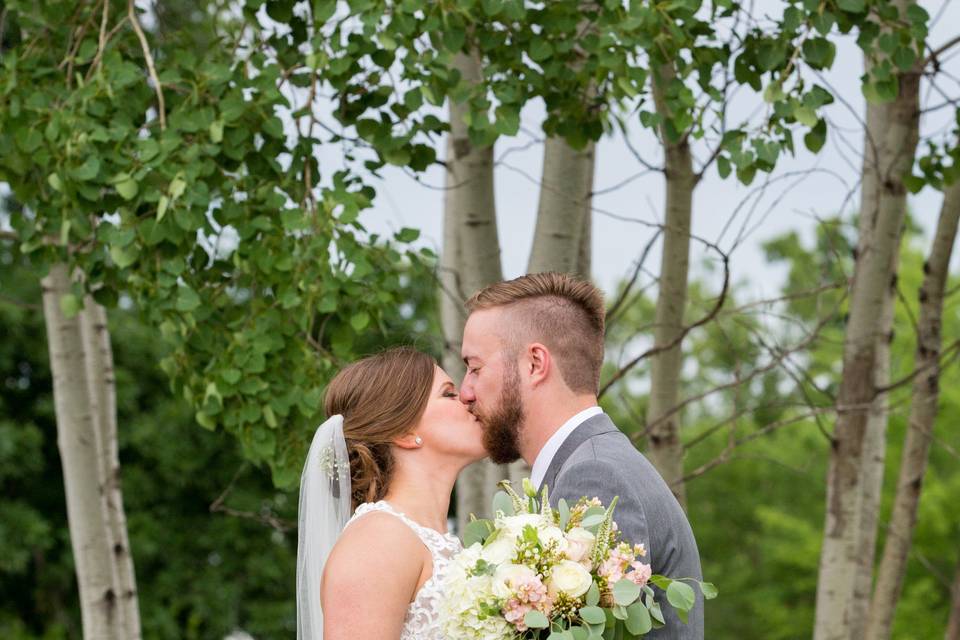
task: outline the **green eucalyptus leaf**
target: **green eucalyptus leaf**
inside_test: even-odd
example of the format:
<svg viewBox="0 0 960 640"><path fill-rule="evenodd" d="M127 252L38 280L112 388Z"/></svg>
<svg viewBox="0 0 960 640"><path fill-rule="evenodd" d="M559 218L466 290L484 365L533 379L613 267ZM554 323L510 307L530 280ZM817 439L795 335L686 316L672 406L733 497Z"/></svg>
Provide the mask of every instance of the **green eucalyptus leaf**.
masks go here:
<svg viewBox="0 0 960 640"><path fill-rule="evenodd" d="M636 601L639 596L641 591L641 587L627 578L623 578L613 585L612 591L615 603L625 607Z"/></svg>

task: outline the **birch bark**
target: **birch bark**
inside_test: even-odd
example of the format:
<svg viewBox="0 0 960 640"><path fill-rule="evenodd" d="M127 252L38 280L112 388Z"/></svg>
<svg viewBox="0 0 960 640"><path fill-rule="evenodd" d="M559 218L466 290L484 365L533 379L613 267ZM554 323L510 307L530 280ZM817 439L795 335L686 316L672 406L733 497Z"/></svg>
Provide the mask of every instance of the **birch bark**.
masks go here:
<svg viewBox="0 0 960 640"><path fill-rule="evenodd" d="M590 268L590 231L593 181L595 164L595 146L592 142L583 150L578 151L559 138L547 138L544 147L544 159L536 226L527 272L534 273L550 271L572 273L589 278ZM531 474L531 466L522 460L509 465L509 478L515 486Z"/></svg>
<svg viewBox="0 0 960 640"><path fill-rule="evenodd" d="M445 369L456 380L462 379L463 372L460 351L465 316L464 301L482 287L502 279L494 194L493 147L475 148L470 141L464 117L468 106L451 102L449 106L451 129L447 139L446 176L446 189L444 201L444 243L442 260L444 299L441 309L446 344ZM469 466L461 474L456 484L458 524L462 532L470 513L480 516L489 510L497 482L507 476L507 469L485 460ZM459 53L454 64L467 82L479 82L482 76L479 59Z"/></svg>
<svg viewBox="0 0 960 640"><path fill-rule="evenodd" d="M104 497L105 514L113 560L112 567L114 590L117 595L117 613L125 639L136 640L141 637L138 603L133 559L130 550L123 499L121 490L116 405L116 392L112 350L106 310L88 296L79 317L85 357L86 373L90 403L96 429L99 454L99 481Z"/></svg>
<svg viewBox="0 0 960 640"><path fill-rule="evenodd" d="M64 264L55 264L42 282L44 313L49 346L58 436L58 447L61 457L67 506L67 516L79 590L83 637L87 640L113 640L124 638L114 584L114 566L109 530L106 523L102 490L99 480L100 459L95 417L90 401L83 341L79 316L68 318L61 307L61 299L70 293L72 281Z"/></svg>
<svg viewBox="0 0 960 640"><path fill-rule="evenodd" d="M814 635L815 640L844 640L862 636L863 629L854 627L855 594L861 551L858 547L861 540L863 494L865 482L864 459L870 416L876 394L877 344L883 336L877 319L882 316L905 215L906 193L902 178L911 169L918 140L918 92L920 75L915 70L900 75L898 97L891 103L880 105L868 104L867 152L864 157L861 215L867 217L862 224L850 294L850 307L844 344L843 375L837 399L838 415L833 437L827 481L827 498L824 537L820 560ZM897 0L895 4L902 13L906 11L907 0Z"/></svg>
<svg viewBox="0 0 960 640"><path fill-rule="evenodd" d="M872 640L886 640L891 637L892 624L906 569L908 555L916 525L918 505L929 454L930 441L938 411L942 317L944 293L949 271L949 264L960 218L960 180L947 188L930 255L924 267L925 274L919 296L918 338L914 366L917 373L913 383L910 414L890 523L884 546L868 620L866 637Z"/></svg>
<svg viewBox="0 0 960 640"><path fill-rule="evenodd" d="M668 140L665 127L661 126L661 137L664 145L666 190L664 233L658 293L655 314L654 345L661 346L673 343L682 334L687 293L693 191L699 181L693 170L692 158L686 135L676 142ZM650 392L646 424L651 425L648 435L647 455L670 486L681 505L686 506L685 488L682 482L684 452L680 437L680 412L669 413L678 403L682 356L682 343L651 356ZM658 113L666 120L669 114L665 93L669 84L676 76L672 63L659 66L653 80L654 96Z"/></svg>

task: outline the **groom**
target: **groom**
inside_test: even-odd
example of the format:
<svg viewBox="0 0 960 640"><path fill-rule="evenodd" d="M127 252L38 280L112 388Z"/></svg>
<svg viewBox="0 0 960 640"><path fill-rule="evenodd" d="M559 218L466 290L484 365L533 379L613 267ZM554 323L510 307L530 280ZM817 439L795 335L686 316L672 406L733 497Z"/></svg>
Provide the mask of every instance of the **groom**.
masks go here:
<svg viewBox="0 0 960 640"><path fill-rule="evenodd" d="M697 544L684 512L659 473L598 406L597 393L604 348L604 304L601 291L587 281L560 273L537 273L489 286L476 293L467 303L469 314L463 334L462 355L467 368L459 396L484 427L484 443L494 463L510 463L522 457L532 468L533 485L548 485L553 506L561 498L572 504L582 497L598 497L605 505L619 495L615 518L627 542L644 543L653 572L675 578L702 578ZM648 635L652 639L703 639L703 599L697 589L697 602L686 625L679 621L670 606L663 607L667 626ZM666 602L663 592L658 590L657 601Z"/></svg>

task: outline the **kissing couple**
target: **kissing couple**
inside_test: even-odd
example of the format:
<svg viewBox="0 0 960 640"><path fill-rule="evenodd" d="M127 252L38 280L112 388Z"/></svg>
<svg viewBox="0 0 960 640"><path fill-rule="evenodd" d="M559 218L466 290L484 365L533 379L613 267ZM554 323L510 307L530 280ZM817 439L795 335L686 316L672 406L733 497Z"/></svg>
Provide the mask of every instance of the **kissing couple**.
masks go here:
<svg viewBox="0 0 960 640"><path fill-rule="evenodd" d="M552 507L562 498L572 504L583 496L598 497L604 505L619 495L617 525L627 539L644 544L653 573L702 578L698 549L685 513L658 472L598 406L598 384L604 352L605 307L602 294L592 283L564 273L537 273L488 286L469 298L461 354L467 370L459 387L430 355L402 346L357 361L340 371L326 389L325 412L329 418L315 434L301 480L297 582L298 640L457 640L444 634L440 616L445 572L462 545L447 529L448 504L459 472L486 456L499 465L522 459L532 466L531 483L538 488L547 486ZM703 603L700 595L685 625L674 616L648 638L703 639Z"/></svg>

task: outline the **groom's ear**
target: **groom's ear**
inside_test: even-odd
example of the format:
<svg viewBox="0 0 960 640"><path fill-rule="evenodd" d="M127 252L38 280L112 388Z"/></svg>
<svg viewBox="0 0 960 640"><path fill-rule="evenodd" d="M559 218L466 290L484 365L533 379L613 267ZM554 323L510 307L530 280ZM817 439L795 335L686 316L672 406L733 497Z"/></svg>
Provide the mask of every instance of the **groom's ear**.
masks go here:
<svg viewBox="0 0 960 640"><path fill-rule="evenodd" d="M538 386L546 380L552 368L552 358L550 353L546 346L540 343L531 343L527 349L527 357L524 365L527 376L533 386Z"/></svg>

